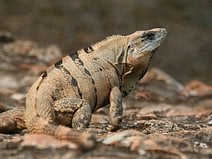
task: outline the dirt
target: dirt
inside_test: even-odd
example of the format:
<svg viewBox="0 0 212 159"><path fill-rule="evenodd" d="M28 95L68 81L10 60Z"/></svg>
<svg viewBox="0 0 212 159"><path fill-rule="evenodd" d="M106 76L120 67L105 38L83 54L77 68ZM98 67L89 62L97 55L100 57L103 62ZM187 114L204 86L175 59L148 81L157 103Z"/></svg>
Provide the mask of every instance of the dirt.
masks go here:
<svg viewBox="0 0 212 159"><path fill-rule="evenodd" d="M97 140L95 147L89 150L84 150L78 147L76 144L69 141L62 141L46 135L28 134L27 130L20 130L14 133L8 134L0 134L0 156L5 159L22 158L84 158L89 159L93 158L112 159L125 159L129 158L133 159L142 158L149 159L160 158L185 159L190 158L194 159L196 158L207 159L212 158L212 86L196 80L184 85L163 71L158 69L152 68L142 80L138 82L135 89L129 96L124 99L124 114L122 127L116 131L110 133L105 127L109 124L108 111L108 107L97 111L93 116L89 129L96 136ZM25 40L17 40L5 32L0 34L0 78L0 111L4 112L9 109L20 107L24 106L26 93L30 86L46 67L63 56L58 46L47 45L46 47L42 47L36 42Z"/></svg>

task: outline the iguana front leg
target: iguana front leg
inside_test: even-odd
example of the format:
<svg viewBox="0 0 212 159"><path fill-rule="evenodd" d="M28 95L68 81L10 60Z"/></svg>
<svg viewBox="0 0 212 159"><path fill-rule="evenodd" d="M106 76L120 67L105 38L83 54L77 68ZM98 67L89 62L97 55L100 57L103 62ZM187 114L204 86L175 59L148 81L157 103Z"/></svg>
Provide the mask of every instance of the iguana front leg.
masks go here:
<svg viewBox="0 0 212 159"><path fill-rule="evenodd" d="M71 126L76 129L81 130L88 127L91 119L91 116L92 114L90 105L83 99L75 98L64 98L59 100L54 103L54 108L56 116L56 121L60 124L68 126Z"/></svg>
<svg viewBox="0 0 212 159"><path fill-rule="evenodd" d="M110 119L112 126L108 129L113 130L119 128L121 126L123 110L122 101L122 95L120 89L118 87L114 87L111 91L110 96Z"/></svg>

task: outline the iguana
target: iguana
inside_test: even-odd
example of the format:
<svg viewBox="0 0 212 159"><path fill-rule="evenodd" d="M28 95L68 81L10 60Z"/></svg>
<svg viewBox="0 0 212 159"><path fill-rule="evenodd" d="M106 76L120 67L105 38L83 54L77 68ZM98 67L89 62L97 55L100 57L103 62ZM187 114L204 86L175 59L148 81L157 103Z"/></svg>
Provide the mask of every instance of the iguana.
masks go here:
<svg viewBox="0 0 212 159"><path fill-rule="evenodd" d="M38 78L29 90L26 96L26 108L24 114L25 127L31 132L36 133L49 134L61 139L70 139L79 142L84 142L81 135L80 137L75 129L82 130L88 127L90 122L92 113L103 106L110 104L110 110L109 114L112 127L116 128L120 126L122 121L122 97L125 97L132 89L137 81L143 77L148 68L155 51L167 35L167 30L164 28L156 28L151 30L137 31L132 34L126 36L118 35L111 36L100 42L66 56L50 67ZM92 138L87 133L84 138L88 140Z"/></svg>

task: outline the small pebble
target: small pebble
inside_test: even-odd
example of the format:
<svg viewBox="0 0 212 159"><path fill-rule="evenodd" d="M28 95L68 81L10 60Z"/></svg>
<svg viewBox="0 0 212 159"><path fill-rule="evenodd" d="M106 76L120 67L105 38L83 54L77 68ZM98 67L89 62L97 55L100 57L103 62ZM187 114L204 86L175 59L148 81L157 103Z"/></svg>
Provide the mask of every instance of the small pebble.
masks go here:
<svg viewBox="0 0 212 159"><path fill-rule="evenodd" d="M212 120L209 120L207 124L210 126L212 126Z"/></svg>
<svg viewBox="0 0 212 159"><path fill-rule="evenodd" d="M21 100L25 98L25 94L20 93L16 93L16 94L11 95L11 99L17 100Z"/></svg>

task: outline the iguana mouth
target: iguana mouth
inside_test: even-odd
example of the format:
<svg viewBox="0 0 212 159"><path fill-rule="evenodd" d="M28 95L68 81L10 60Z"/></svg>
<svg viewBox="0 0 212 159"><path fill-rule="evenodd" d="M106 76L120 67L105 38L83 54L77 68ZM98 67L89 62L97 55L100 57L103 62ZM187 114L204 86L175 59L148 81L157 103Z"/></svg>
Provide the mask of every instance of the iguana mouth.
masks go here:
<svg viewBox="0 0 212 159"><path fill-rule="evenodd" d="M151 52L154 54L157 52L158 48L156 48Z"/></svg>
<svg viewBox="0 0 212 159"><path fill-rule="evenodd" d="M158 46L161 44L164 39L162 38L161 38L157 40L153 43L150 43L145 46L139 50L140 53L148 51L146 52L155 52L156 49L157 51Z"/></svg>

